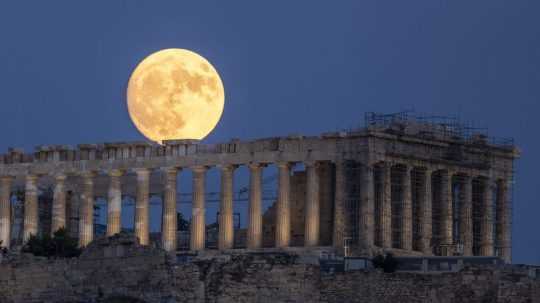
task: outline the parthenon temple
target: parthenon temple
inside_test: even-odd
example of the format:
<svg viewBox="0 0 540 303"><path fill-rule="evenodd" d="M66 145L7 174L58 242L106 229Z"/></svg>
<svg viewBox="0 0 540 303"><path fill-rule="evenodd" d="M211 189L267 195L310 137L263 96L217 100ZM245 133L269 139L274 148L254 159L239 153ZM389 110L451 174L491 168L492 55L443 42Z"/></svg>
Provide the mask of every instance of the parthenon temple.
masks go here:
<svg viewBox="0 0 540 303"><path fill-rule="evenodd" d="M347 131L325 133L318 136L288 136L247 141L235 140L219 144L205 144L192 140L165 141L162 146L144 142L91 144L79 145L75 149L68 146L38 146L33 153L25 153L19 149L11 149L0 157L0 240L4 248L17 245L12 233L14 224L12 204L19 188L23 202L22 243L40 232L52 233L60 228L70 228L69 201L78 198L78 224L74 227L81 247L88 245L94 238L94 204L97 197L105 197L107 204L106 235L113 235L121 231L122 196L129 191L135 198L135 217L134 232L144 246L150 244L149 228L150 224L149 201L152 193L160 193L162 198L161 237L158 244L170 253L180 249L177 216L178 193L177 176L187 169L192 171L192 188L179 191L192 191L192 211L188 237L189 251L206 250L206 171L215 166L220 170L220 193L217 250L235 249L234 202L233 185L236 167L245 166L249 169L249 194L245 243L241 245L247 249L266 249L263 239L267 221L263 220L262 195L262 171L269 165L277 166L277 183L272 230L271 247L285 249L294 245L308 248L329 247L341 253L371 256L382 251L391 251L401 255L434 255L499 256L507 261L511 260L512 194L514 161L520 155L512 140L496 140L452 120L435 117L419 117L404 113L384 115L367 113L365 127ZM39 219L39 184L47 184L52 190L51 225L44 229ZM292 172L295 166L305 170Z"/></svg>

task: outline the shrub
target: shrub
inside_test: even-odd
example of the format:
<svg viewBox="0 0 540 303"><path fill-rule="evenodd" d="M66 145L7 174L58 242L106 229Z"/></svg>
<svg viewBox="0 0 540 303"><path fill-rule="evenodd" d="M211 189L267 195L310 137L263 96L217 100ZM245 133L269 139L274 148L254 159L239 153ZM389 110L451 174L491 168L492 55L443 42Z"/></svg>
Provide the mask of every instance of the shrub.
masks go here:
<svg viewBox="0 0 540 303"><path fill-rule="evenodd" d="M373 266L376 268L381 268L386 273L391 273L396 271L398 264L397 258L396 260L390 252L386 256L380 255L375 256L372 260Z"/></svg>
<svg viewBox="0 0 540 303"><path fill-rule="evenodd" d="M387 254L384 260L383 269L384 272L387 273L391 273L396 271L398 265L398 261L395 259L391 253Z"/></svg>
<svg viewBox="0 0 540 303"><path fill-rule="evenodd" d="M77 244L77 240L69 236L64 228L61 228L54 233L53 237L51 237L47 234L40 237L32 235L23 248L23 252L31 253L35 256L41 256L51 258L65 258L78 257L81 252Z"/></svg>
<svg viewBox="0 0 540 303"><path fill-rule="evenodd" d="M383 268L384 262L384 256L379 254L380 255L375 256L372 260L373 266L376 268Z"/></svg>

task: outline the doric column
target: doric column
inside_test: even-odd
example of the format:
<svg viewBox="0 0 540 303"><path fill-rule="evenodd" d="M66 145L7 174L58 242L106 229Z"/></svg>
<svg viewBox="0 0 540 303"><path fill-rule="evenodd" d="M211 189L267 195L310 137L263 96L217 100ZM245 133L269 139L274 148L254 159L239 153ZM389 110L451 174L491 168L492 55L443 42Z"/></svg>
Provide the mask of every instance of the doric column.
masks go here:
<svg viewBox="0 0 540 303"><path fill-rule="evenodd" d="M320 229L320 212L319 189L319 163L315 162L309 162L305 164L307 173L306 188L305 213L305 246L309 246L311 247L319 245Z"/></svg>
<svg viewBox="0 0 540 303"><path fill-rule="evenodd" d="M38 177L34 175L27 175L26 178L25 192L24 211L24 219L23 242L27 242L32 235L37 235L38 231L38 222L39 218L38 213L38 202L37 181Z"/></svg>
<svg viewBox="0 0 540 303"><path fill-rule="evenodd" d="M257 163L249 164L250 176L249 184L250 188L249 193L249 203L248 210L249 216L247 236L247 247L250 249L254 249L262 247L262 212L261 208L262 198L262 166Z"/></svg>
<svg viewBox="0 0 540 303"><path fill-rule="evenodd" d="M204 166L196 166L192 167L193 173L193 190L192 213L190 247L191 250L203 250L205 247L205 176L207 168Z"/></svg>
<svg viewBox="0 0 540 303"><path fill-rule="evenodd" d="M402 217L401 244L403 249L408 250L412 250L413 235L412 226L413 215L412 208L412 201L411 178L411 173L412 169L408 165L403 173L401 181L402 185L403 208Z"/></svg>
<svg viewBox="0 0 540 303"><path fill-rule="evenodd" d="M219 231L218 246L220 250L232 249L234 245L234 236L233 213L233 176L235 167L231 165L224 165L220 167L221 171L220 211L219 220Z"/></svg>
<svg viewBox="0 0 540 303"><path fill-rule="evenodd" d="M137 194L136 198L135 221L135 234L139 239L141 245L149 245L149 196L150 174L150 170L145 168L141 168L135 170L137 177Z"/></svg>
<svg viewBox="0 0 540 303"><path fill-rule="evenodd" d="M482 197L482 209L481 230L480 253L481 256L494 256L493 229L493 185L491 179L482 179L482 188L483 192Z"/></svg>
<svg viewBox="0 0 540 303"><path fill-rule="evenodd" d="M162 245L165 250L169 252L174 252L177 248L177 179L178 169L174 167L164 169L165 177L165 194L163 204Z"/></svg>
<svg viewBox="0 0 540 303"><path fill-rule="evenodd" d="M462 180L459 197L460 199L460 208L459 212L460 216L459 224L460 236L459 238L463 245L463 256L473 256L473 228L472 205L472 178L469 176L464 176Z"/></svg>
<svg viewBox="0 0 540 303"><path fill-rule="evenodd" d="M497 224L496 229L496 241L499 251L499 256L503 258L507 263L511 263L511 208L509 204L508 195L508 181L504 179L500 179L497 183L497 202L496 213L497 217L496 220Z"/></svg>
<svg viewBox="0 0 540 303"><path fill-rule="evenodd" d="M2 176L0 179L0 243L0 247L8 248L10 247L11 235L11 191L12 177L6 176Z"/></svg>
<svg viewBox="0 0 540 303"><path fill-rule="evenodd" d="M66 175L57 175L55 178L56 183L54 188L53 199L52 211L51 232L52 236L58 230L66 227L66 198L65 185Z"/></svg>
<svg viewBox="0 0 540 303"><path fill-rule="evenodd" d="M93 225L94 205L94 173L90 172L87 172L82 175L82 185L83 187L81 197L79 229L79 246L84 247L88 245L93 239L93 235L94 229Z"/></svg>
<svg viewBox="0 0 540 303"><path fill-rule="evenodd" d="M422 189L419 193L419 229L420 245L419 249L425 254L432 254L431 242L432 238L432 170L428 168L424 171L421 187Z"/></svg>
<svg viewBox="0 0 540 303"><path fill-rule="evenodd" d="M110 180L108 194L108 206L107 229L107 236L111 236L116 234L121 231L121 214L122 200L121 181L121 177L123 172L119 170L111 170L109 173Z"/></svg>
<svg viewBox="0 0 540 303"><path fill-rule="evenodd" d="M334 213L333 236L333 245L335 248L342 249L344 248L345 227L345 191L346 189L345 162L341 160L335 162L335 174L334 207Z"/></svg>
<svg viewBox="0 0 540 303"><path fill-rule="evenodd" d="M380 220L381 240L383 248L392 248L392 234L391 223L392 219L391 186L391 165L388 163L384 163L382 167L382 188L383 192L382 197L382 202L380 214Z"/></svg>
<svg viewBox="0 0 540 303"><path fill-rule="evenodd" d="M359 246L364 249L369 249L373 247L374 243L374 175L372 165L361 165L360 180L360 203Z"/></svg>
<svg viewBox="0 0 540 303"><path fill-rule="evenodd" d="M277 163L279 179L278 184L278 198L276 210L276 231L275 246L279 248L288 247L290 243L290 235L291 231L290 228L291 224L290 204L290 170L291 166L290 163L285 162Z"/></svg>
<svg viewBox="0 0 540 303"><path fill-rule="evenodd" d="M452 192L452 173L447 170L441 171L441 184L440 199L441 205L440 209L441 225L441 236L440 234L441 244L449 245L453 244L453 227Z"/></svg>

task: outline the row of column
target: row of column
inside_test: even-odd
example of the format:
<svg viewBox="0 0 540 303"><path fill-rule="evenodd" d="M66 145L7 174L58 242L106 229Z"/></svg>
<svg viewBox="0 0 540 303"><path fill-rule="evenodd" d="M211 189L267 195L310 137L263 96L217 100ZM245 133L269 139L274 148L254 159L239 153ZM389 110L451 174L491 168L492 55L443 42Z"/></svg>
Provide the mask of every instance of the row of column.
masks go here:
<svg viewBox="0 0 540 303"><path fill-rule="evenodd" d="M250 164L250 185L248 214L247 247L253 249L262 247L262 170L264 166L260 164ZM221 173L221 197L219 223L219 236L218 243L219 249L232 249L234 244L233 207L233 178L235 166L231 165L219 166ZM165 175L162 229L162 245L166 251L176 251L177 212L176 205L178 168L162 169ZM206 166L191 167L193 174L193 194L190 250L203 250L205 245L205 184ZM289 247L290 239L291 214L290 207L290 174L291 164L278 162L279 178L276 224L276 247ZM136 169L137 185L134 232L143 246L149 244L149 201L150 169ZM81 173L82 185L79 224L79 243L82 248L93 240L94 194L94 172ZM318 172L316 163L307 164L308 176L306 227L306 246L318 246L319 232L319 215ZM108 193L107 236L121 232L121 206L122 202L121 179L123 172L119 170L111 170L108 174L110 179ZM27 241L31 235L37 235L38 229L37 176L29 175L26 179L23 241ZM11 177L2 177L0 181L0 239L4 247L9 247L10 237L10 213ZM65 184L66 176L60 175L55 178L51 233L66 226L66 193Z"/></svg>
<svg viewBox="0 0 540 303"><path fill-rule="evenodd" d="M375 219L375 179L373 166L362 165L360 173L360 195L358 236L360 248L373 248L376 235L382 247L392 248L392 238L391 165L383 165L381 176L381 202ZM306 162L305 246L319 246L320 230L319 167L318 162ZM262 247L262 170L264 166L260 164L250 164L247 247L253 249ZM278 163L278 196L276 218L275 247L289 247L291 235L290 176L291 163ZM233 248L234 238L233 215L233 180L235 165L219 166L221 173L221 195L218 245L220 250ZM420 188L416 195L418 206L418 246L420 251L431 255L433 222L432 217L432 170L428 169L421 175ZM177 212L176 208L177 186L176 181L179 168L163 168L165 176L162 228L162 246L168 251L176 251ZM193 171L193 194L190 250L203 250L205 245L205 178L207 166L191 167ZM149 195L150 169L136 169L137 185L135 220L135 234L143 245L149 244ZM335 167L333 246L343 247L346 224L346 170L344 162L337 161ZM94 173L82 173L82 186L79 229L80 246L87 246L93 239ZM441 170L439 197L440 209L440 241L443 245L453 243L452 174ZM403 249L413 250L413 213L411 179L412 167L406 167L401 180L403 199L400 241ZM463 242L465 255L472 255L473 239L472 204L472 178L466 178L459 196L463 202L458 210L461 218L459 239ZM107 235L114 235L121 230L121 170L110 170L109 175ZM37 232L38 217L36 176L29 175L26 179L24 228L24 241ZM490 190L485 190L482 207L484 212L481 227L481 255L493 255L493 201ZM3 176L0 180L0 239L4 246L9 246L10 216L10 194L11 178ZM59 175L55 179L53 206L52 232L65 226L66 211L65 176ZM506 249L503 254L510 254L509 216L506 212L506 183L502 182L499 192L497 216L498 227L497 240Z"/></svg>
<svg viewBox="0 0 540 303"><path fill-rule="evenodd" d="M472 177L460 175L459 208L453 210L453 189L452 181L453 173L446 170L439 170L440 180L438 194L434 197L432 189L432 179L433 169L422 169L423 173L416 176L420 185L416 192L417 212L418 218L413 218L412 189L411 175L413 167L402 168L402 176L400 180L402 193L401 228L399 232L401 248L407 250L413 250L413 219L418 221L418 250L428 254L432 253L432 238L438 237L440 245L454 245L454 211L458 212L459 221L458 225L459 235L456 235L463 246L463 255L473 255L473 212ZM494 221L497 225L496 241L502 248L500 255L508 259L510 258L510 216L507 197L507 182L503 180L497 180L497 204L495 208L493 197L492 180L485 178L479 178L482 190L480 205L481 216L478 233L481 237L478 244L480 256L494 256ZM381 168L381 179L380 208L378 214L380 245L385 248L392 248L392 218L391 165L383 164ZM360 244L373 244L371 238L365 238L364 232L371 233L371 229L365 226L365 221L370 219L360 215ZM439 235L433 235L433 198L439 203ZM365 188L363 195L371 195L372 186L369 180L373 180L371 173L363 173L361 188ZM360 209L370 218L372 213L371 199L366 200L362 196ZM496 207L497 219L492 213ZM364 167L364 170L372 171L372 168Z"/></svg>

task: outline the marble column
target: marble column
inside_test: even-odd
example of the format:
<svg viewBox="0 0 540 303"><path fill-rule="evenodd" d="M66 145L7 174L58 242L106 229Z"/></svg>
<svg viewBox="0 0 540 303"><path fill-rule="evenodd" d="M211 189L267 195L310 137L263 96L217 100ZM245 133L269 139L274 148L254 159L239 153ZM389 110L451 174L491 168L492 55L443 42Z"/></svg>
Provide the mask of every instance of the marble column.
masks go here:
<svg viewBox="0 0 540 303"><path fill-rule="evenodd" d="M165 194L163 203L162 230L162 245L165 250L169 252L174 252L177 248L177 179L178 169L174 167L164 169L165 177Z"/></svg>
<svg viewBox="0 0 540 303"><path fill-rule="evenodd" d="M66 227L66 194L65 185L66 175L58 175L54 177L56 182L54 189L53 198L52 212L51 231L52 236L58 230Z"/></svg>
<svg viewBox="0 0 540 303"><path fill-rule="evenodd" d="M276 210L276 223L275 246L279 248L288 247L290 244L291 224L290 195L290 171L291 167L290 163L285 162L277 163L278 169L278 188L278 198Z"/></svg>
<svg viewBox="0 0 540 303"><path fill-rule="evenodd" d="M491 179L482 179L482 188L483 192L482 197L482 211L481 226L480 255L483 256L494 256L493 227L493 185Z"/></svg>
<svg viewBox="0 0 540 303"><path fill-rule="evenodd" d="M382 188L383 192L382 197L382 203L380 215L380 220L381 240L383 248L392 248L392 231L391 227L392 217L391 189L391 164L385 163L382 168Z"/></svg>
<svg viewBox="0 0 540 303"><path fill-rule="evenodd" d="M472 204L472 179L470 176L466 176L462 178L460 192L460 211L459 209L460 215L459 226L460 234L460 240L463 246L463 256L473 256L473 227Z"/></svg>
<svg viewBox="0 0 540 303"><path fill-rule="evenodd" d="M419 235L420 239L419 246L419 250L423 252L426 255L431 255L432 253L431 243L432 239L432 170L428 168L424 172L422 180L421 190L418 197L419 203Z"/></svg>
<svg viewBox="0 0 540 303"><path fill-rule="evenodd" d="M121 181L121 177L124 173L120 170L111 170L109 173L109 178L110 180L108 192L108 201L107 232L107 236L111 236L121 232L121 218L122 198Z"/></svg>
<svg viewBox="0 0 540 303"><path fill-rule="evenodd" d="M23 238L23 242L27 242L32 235L37 236L38 230L38 223L39 219L38 212L38 196L37 181L38 177L34 175L27 175L26 178L25 192L24 211L24 219Z"/></svg>
<svg viewBox="0 0 540 303"><path fill-rule="evenodd" d="M218 248L221 250L232 249L234 245L234 233L233 210L233 180L235 167L231 165L224 165L220 167L221 173L220 207L219 222L219 229Z"/></svg>
<svg viewBox="0 0 540 303"><path fill-rule="evenodd" d="M249 165L250 175L250 179L249 184L250 188L249 193L249 200L248 213L249 217L248 221L247 242L247 248L252 249L262 248L262 176L262 171L263 167L257 163L253 163Z"/></svg>
<svg viewBox="0 0 540 303"><path fill-rule="evenodd" d="M83 187L81 197L79 228L79 246L84 247L88 245L93 239L94 228L93 224L94 216L94 178L95 174L90 172L82 174L82 185Z"/></svg>
<svg viewBox="0 0 540 303"><path fill-rule="evenodd" d="M192 213L191 230L190 245L190 249L195 251L204 250L205 246L205 177L207 168L204 166L196 166L192 168L193 174L193 190Z"/></svg>
<svg viewBox="0 0 540 303"><path fill-rule="evenodd" d="M402 191L403 203L402 218L401 243L402 249L408 250L412 250L413 239L412 220L413 222L412 199L411 176L412 167L407 166L403 173L401 181L402 183L401 187L403 192Z"/></svg>
<svg viewBox="0 0 540 303"><path fill-rule="evenodd" d="M453 200L452 189L452 172L445 170L441 171L440 202L441 203L440 207L441 233L440 237L442 245L449 245L453 244L453 213L452 204Z"/></svg>
<svg viewBox="0 0 540 303"><path fill-rule="evenodd" d="M149 197L150 175L150 170L145 168L141 168L135 170L137 178L137 194L136 198L135 221L135 234L139 239L141 245L149 245Z"/></svg>
<svg viewBox="0 0 540 303"><path fill-rule="evenodd" d="M334 208L333 241L333 246L338 249L344 249L344 241L346 228L345 224L346 220L345 207L345 192L346 188L345 163L344 161L335 161L335 179L334 202Z"/></svg>
<svg viewBox="0 0 540 303"><path fill-rule="evenodd" d="M311 247L319 245L320 231L320 212L319 189L319 163L315 162L306 162L306 169L307 173L306 180L306 189L305 212L305 241L304 245Z"/></svg>
<svg viewBox="0 0 540 303"><path fill-rule="evenodd" d="M0 179L0 247L10 248L11 234L11 191L12 177L6 176L2 176Z"/></svg>
<svg viewBox="0 0 540 303"><path fill-rule="evenodd" d="M370 165L362 165L360 174L360 199L359 242L359 246L364 249L369 249L373 247L374 243L374 178L373 167Z"/></svg>
<svg viewBox="0 0 540 303"><path fill-rule="evenodd" d="M496 229L496 242L499 249L498 255L504 259L506 263L511 263L511 208L509 204L508 193L508 181L504 179L500 179L497 183L497 202L496 213L497 217L496 220L497 224Z"/></svg>

